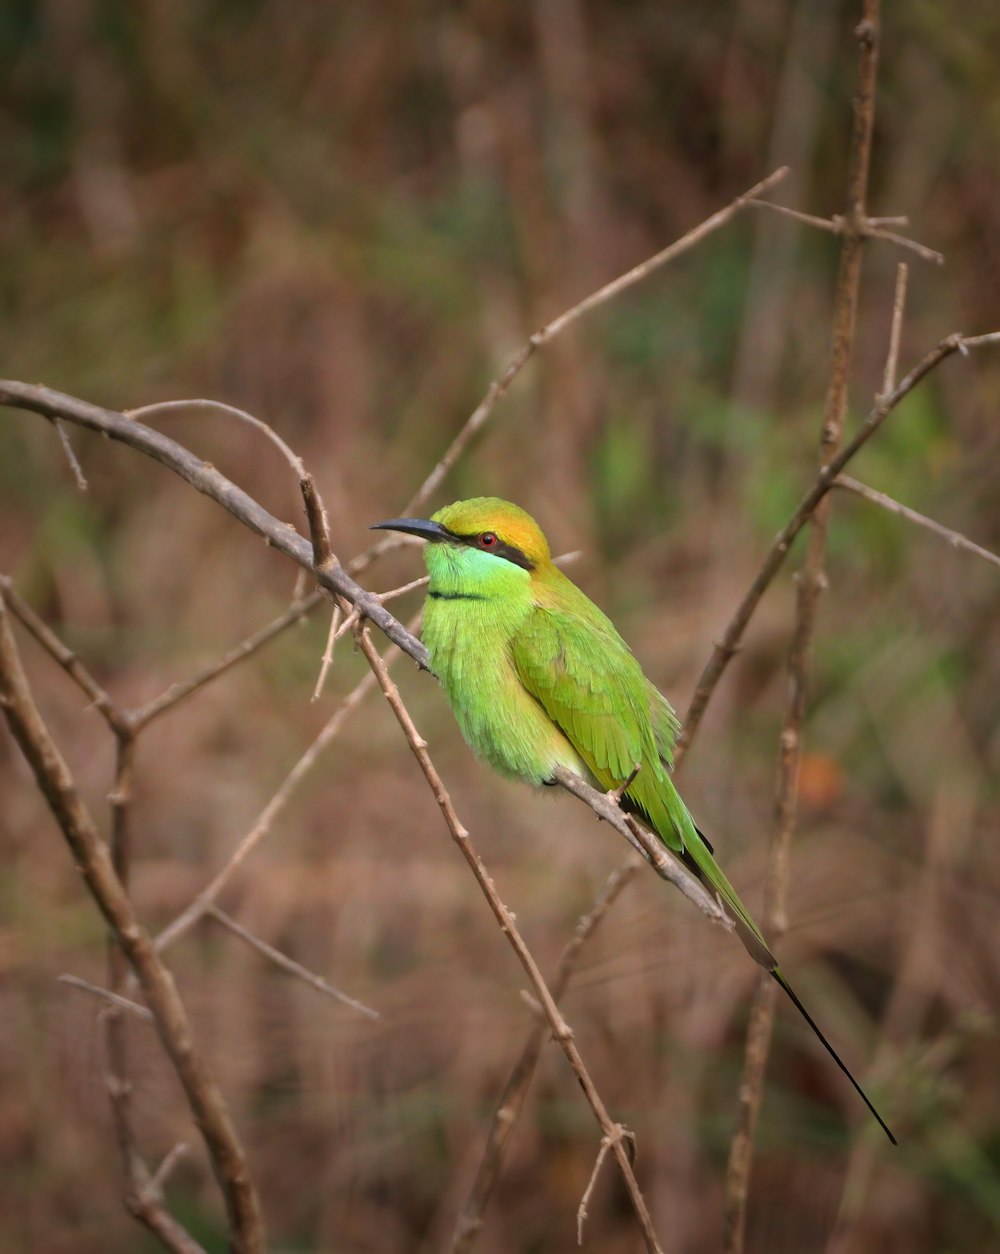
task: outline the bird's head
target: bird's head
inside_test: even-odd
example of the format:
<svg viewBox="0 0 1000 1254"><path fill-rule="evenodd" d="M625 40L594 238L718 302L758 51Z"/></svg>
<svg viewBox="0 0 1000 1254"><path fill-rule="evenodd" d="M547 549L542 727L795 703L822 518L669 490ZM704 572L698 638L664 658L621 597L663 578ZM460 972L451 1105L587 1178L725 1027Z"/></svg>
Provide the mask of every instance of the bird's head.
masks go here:
<svg viewBox="0 0 1000 1254"><path fill-rule="evenodd" d="M453 503L439 510L428 520L409 518L390 519L373 525L375 529L391 529L417 535L435 545L443 545L455 550L463 549L482 553L530 572L550 562L549 544L539 526L527 512L510 502L494 497L479 497Z"/></svg>

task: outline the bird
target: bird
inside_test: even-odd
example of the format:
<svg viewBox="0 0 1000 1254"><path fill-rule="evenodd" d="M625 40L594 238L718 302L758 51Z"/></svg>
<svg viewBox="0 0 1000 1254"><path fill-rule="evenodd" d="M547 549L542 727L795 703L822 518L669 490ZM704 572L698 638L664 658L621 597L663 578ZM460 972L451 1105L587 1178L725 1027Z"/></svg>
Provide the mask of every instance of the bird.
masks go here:
<svg viewBox="0 0 1000 1254"><path fill-rule="evenodd" d="M713 847L696 824L672 780L673 748L681 725L671 705L651 681L613 623L553 561L544 532L525 509L495 496L456 501L425 519L409 517L384 520L371 526L422 537L429 578L422 630L430 667L440 681L463 735L475 754L502 776L540 786L553 783L557 767L569 768L595 787L618 794L621 807L649 828L718 901L750 956L779 984L895 1146L896 1137L791 987L755 921L716 862Z"/></svg>

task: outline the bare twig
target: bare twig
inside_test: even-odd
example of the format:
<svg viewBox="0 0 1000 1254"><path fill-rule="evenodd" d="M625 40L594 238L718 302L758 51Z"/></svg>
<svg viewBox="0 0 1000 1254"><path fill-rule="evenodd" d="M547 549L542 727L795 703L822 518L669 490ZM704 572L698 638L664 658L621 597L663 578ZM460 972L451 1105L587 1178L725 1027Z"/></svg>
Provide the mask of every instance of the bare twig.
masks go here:
<svg viewBox="0 0 1000 1254"><path fill-rule="evenodd" d="M304 982L316 990L372 1019L381 1018L378 1012L332 986L322 977L312 972L251 932L215 905L211 904L206 907L205 913L282 970Z"/></svg>
<svg viewBox="0 0 1000 1254"><path fill-rule="evenodd" d="M464 424L440 460L404 508L403 515L410 515L433 495L451 468L484 424L517 375L537 350L590 310L607 302L694 246L709 234L723 226L757 197L772 188L788 174L787 167L781 167L667 247L591 294L535 332L511 358L501 374L492 382L483 398Z"/></svg>
<svg viewBox="0 0 1000 1254"><path fill-rule="evenodd" d="M908 268L905 263L899 263L897 269L889 343L884 370L881 396L889 394L895 386L907 290Z"/></svg>
<svg viewBox="0 0 1000 1254"><path fill-rule="evenodd" d="M328 672L333 661L335 643L339 634L338 630L342 619L342 612L339 605L335 605L332 611L330 625L318 675L311 700L315 702L320 698Z"/></svg>
<svg viewBox="0 0 1000 1254"><path fill-rule="evenodd" d="M15 589L9 576L0 575L0 595L6 602L10 610L34 638L67 673L88 698L93 707L97 709L116 735L123 727L121 712L109 695L74 651L64 644Z"/></svg>
<svg viewBox="0 0 1000 1254"><path fill-rule="evenodd" d="M189 1153L189 1146L184 1142L178 1142L166 1154L150 1180L149 1187L160 1192L163 1188L179 1161Z"/></svg>
<svg viewBox="0 0 1000 1254"><path fill-rule="evenodd" d="M459 819L449 795L428 754L426 742L420 735L370 636L367 626L361 626L356 634L359 646L367 659L441 810L450 834L467 862L501 929L523 966L552 1031L580 1084L604 1135L612 1139L614 1152L647 1248L655 1252L660 1249L646 1203L634 1174L629 1156L623 1145L620 1125L613 1122L576 1046L571 1029L562 1014L516 924L514 917L502 901L466 830Z"/></svg>
<svg viewBox="0 0 1000 1254"><path fill-rule="evenodd" d="M300 480L300 486L306 510L310 534L313 540L313 569L318 573L327 569L337 562L332 552L326 511L313 477L310 473L303 471Z"/></svg>
<svg viewBox="0 0 1000 1254"><path fill-rule="evenodd" d="M53 423L77 486L80 491L88 491L88 483L83 473L82 468L70 442L64 426L60 420L54 418Z"/></svg>
<svg viewBox="0 0 1000 1254"><path fill-rule="evenodd" d="M493 1119L474 1182L457 1223L451 1246L451 1254L467 1254L482 1227L485 1208L496 1184L504 1156L519 1118L537 1063L548 1037L548 1024L539 1005L539 1021L531 1030L509 1076ZM644 863L637 854L629 854L620 867L611 873L589 910L578 921L573 936L562 953L550 986L554 999L561 999L569 984L581 951L623 889Z"/></svg>
<svg viewBox="0 0 1000 1254"><path fill-rule="evenodd" d="M0 404L11 404L51 417L61 417L138 449L169 468L199 491L221 505L267 543L308 570L313 571L312 545L290 524L280 521L214 467L172 439L118 413L40 386L0 380ZM382 606L375 595L362 588L339 563L334 563L330 569L320 572L317 580L328 592L346 597L426 670L427 656L423 645Z"/></svg>
<svg viewBox="0 0 1000 1254"><path fill-rule="evenodd" d="M841 443L853 348L863 246L866 235L865 205L874 125L879 25L879 0L863 0L863 19L855 31L861 46L849 165L847 199L835 296L830 375L820 441L820 473L829 472ZM770 848L765 888L764 933L771 946L787 929L786 906L792 836L796 825L802 734L806 709L809 658L820 596L826 585L824 566L830 499L824 495L812 512L807 552L797 582L795 622L788 657L788 687L777 775L774 830ZM770 980L762 979L755 995L747 1044L737 1124L732 1137L726 1177L724 1248L727 1254L741 1254L744 1244L753 1144L777 1001Z"/></svg>
<svg viewBox="0 0 1000 1254"><path fill-rule="evenodd" d="M675 750L675 763L679 765L697 731L709 700L728 663L737 651L744 632L759 602L783 563L793 542L832 487L837 476L906 396L932 371L955 352L964 352L970 347L998 342L992 336L965 337L956 333L945 338L919 361L889 395L880 398L860 426L854 437L821 469L789 520L775 538L754 580L738 606L699 677Z"/></svg>
<svg viewBox="0 0 1000 1254"><path fill-rule="evenodd" d="M169 415L195 409L205 410L236 418L255 428L277 448L301 481L307 473L300 458L270 425L247 411L229 404L209 399L179 399L154 403L123 411L127 418L132 419Z"/></svg>
<svg viewBox="0 0 1000 1254"><path fill-rule="evenodd" d="M635 1139L633 1133L622 1125L616 1125L614 1133L603 1135L591 1175L578 1207L577 1216L577 1233L578 1245L583 1245L583 1231L585 1222L588 1217L588 1206L605 1157L609 1149L618 1141L625 1138L634 1146Z"/></svg>
<svg viewBox="0 0 1000 1254"><path fill-rule="evenodd" d="M137 732L169 710L175 707L226 671L249 657L292 625L308 615L325 598L322 592L315 590L306 596L293 600L280 615L187 679L173 684L160 695L130 713L130 722Z"/></svg>
<svg viewBox="0 0 1000 1254"><path fill-rule="evenodd" d="M153 1016L147 1008L110 990L71 974L62 974L56 977L58 982L85 992L121 1009L145 1022L153 1023Z"/></svg>
<svg viewBox="0 0 1000 1254"><path fill-rule="evenodd" d="M154 942L159 953L175 942L204 916L232 876L269 832L275 820L288 803L298 787L310 772L329 743L338 735L346 721L375 686L374 678L369 671L343 700L283 781L225 863L192 902L160 932ZM387 654L387 666L399 655L394 653ZM410 626L415 627L420 619L415 618Z"/></svg>
<svg viewBox="0 0 1000 1254"><path fill-rule="evenodd" d="M1000 556L972 541L962 534L902 504L891 497L847 476L838 476L833 486L845 490L937 535L954 548L975 555L996 566L1000 566Z"/></svg>
<svg viewBox="0 0 1000 1254"><path fill-rule="evenodd" d="M249 1176L242 1146L223 1099L194 1042L187 1016L171 975L157 955L148 934L136 918L133 906L117 875L111 857L75 787L74 781L34 702L9 625L4 599L0 596L0 704L13 735L24 754L72 852L76 865L140 982L159 1035L179 1077L210 1156L224 1196L234 1248L242 1254L257 1254L264 1249L263 1229L256 1192ZM197 1248L165 1213L162 1222L179 1239L187 1240L186 1249Z"/></svg>
<svg viewBox="0 0 1000 1254"><path fill-rule="evenodd" d="M916 241L885 229L884 224L890 223L906 225L906 219L898 216L881 218L864 218L860 225L861 238L873 238L888 242L912 252L925 261L942 266L945 259L942 254ZM747 203L766 209L804 224L843 237L847 230L846 219L841 215L825 218L810 214L766 200L755 198Z"/></svg>

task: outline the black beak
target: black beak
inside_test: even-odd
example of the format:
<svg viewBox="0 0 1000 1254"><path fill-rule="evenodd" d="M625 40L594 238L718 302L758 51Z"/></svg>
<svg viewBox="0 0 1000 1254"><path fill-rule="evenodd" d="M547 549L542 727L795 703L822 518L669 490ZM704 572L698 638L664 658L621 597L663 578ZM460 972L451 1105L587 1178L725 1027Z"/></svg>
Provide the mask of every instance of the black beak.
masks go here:
<svg viewBox="0 0 1000 1254"><path fill-rule="evenodd" d="M370 525L370 529L382 529L399 531L414 535L431 542L439 542L453 539L452 534L439 524L433 521L414 518L398 518L383 521Z"/></svg>

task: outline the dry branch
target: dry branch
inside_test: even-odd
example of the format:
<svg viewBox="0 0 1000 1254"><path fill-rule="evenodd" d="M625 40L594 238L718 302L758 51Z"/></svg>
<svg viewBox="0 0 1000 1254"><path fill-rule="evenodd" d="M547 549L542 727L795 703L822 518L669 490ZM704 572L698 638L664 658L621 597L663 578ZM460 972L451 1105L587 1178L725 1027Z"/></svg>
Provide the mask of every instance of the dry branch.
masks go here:
<svg viewBox="0 0 1000 1254"><path fill-rule="evenodd" d="M243 1149L222 1097L194 1041L187 1016L172 977L158 957L149 936L137 920L132 904L115 870L109 850L77 792L73 779L33 700L9 624L4 598L0 595L0 702L11 731L23 752L71 850L80 873L139 980L162 1043L172 1061L201 1132L224 1197L234 1249L241 1254L257 1254L264 1249L263 1227L256 1192L249 1176ZM175 1238L179 1226L164 1213L153 1218ZM172 1248L198 1248L189 1242Z"/></svg>
<svg viewBox="0 0 1000 1254"><path fill-rule="evenodd" d="M1000 566L1000 556L970 540L964 535L906 506L889 496L847 476L838 476L833 485L872 503L889 512L929 531L943 539L952 547L979 557L996 566Z"/></svg>
<svg viewBox="0 0 1000 1254"><path fill-rule="evenodd" d="M849 161L847 199L835 293L830 376L820 437L820 476L827 475L827 487L837 473L832 470L842 438L854 341L863 247L868 231L865 207L874 127L879 27L879 0L864 0L863 18L855 31L861 47ZM805 719L810 655L820 597L826 586L825 556L830 500L825 494L811 512L807 552L797 581L795 618L788 656L788 686L776 784L775 821L766 874L763 932L771 946L787 929L786 907L792 837L796 824L803 727ZM733 1133L726 1176L724 1248L727 1254L741 1254L744 1245L753 1142L761 1101L776 1004L775 983L766 977L760 979L751 1010L737 1124ZM901 311L901 297L894 306Z"/></svg>
<svg viewBox="0 0 1000 1254"><path fill-rule="evenodd" d="M209 904L204 913L282 970L305 983L319 992L355 1010L369 1018L376 1019L380 1017L379 1012L340 991L323 978L292 959L251 932L214 904Z"/></svg>
<svg viewBox="0 0 1000 1254"><path fill-rule="evenodd" d="M865 216L858 222L858 232L863 239L873 238L894 244L899 247L912 252L924 261L943 266L945 258L941 253L907 237L885 229L884 224L889 222L905 224L907 219L896 216L885 218L873 218ZM754 198L748 202L756 207L767 209L801 223L842 237L850 231L846 217L841 215L825 218L807 213L770 201Z"/></svg>
<svg viewBox="0 0 1000 1254"><path fill-rule="evenodd" d="M729 662L738 650L742 637L762 597L781 567L794 541L833 486L838 475L906 396L931 372L950 356L976 346L995 342L993 335L967 337L954 333L943 340L920 360L888 396L881 397L869 412L853 438L819 471L814 481L787 522L775 538L758 572L716 644L697 682L675 750L675 762L679 765L698 730L708 702Z"/></svg>
<svg viewBox="0 0 1000 1254"><path fill-rule="evenodd" d="M491 382L483 398L464 424L442 457L404 508L401 514L409 515L422 506L435 492L449 471L487 420L517 375L537 350L555 337L584 314L615 297L690 249L708 235L724 225L759 196L773 187L788 174L787 167L781 167L662 250L591 294L535 332L511 358L501 374Z"/></svg>
<svg viewBox="0 0 1000 1254"><path fill-rule="evenodd" d="M451 1246L451 1254L467 1254L482 1227L484 1211L498 1179L504 1155L512 1137L542 1050L548 1038L548 1025L543 1016L532 1028L504 1087L472 1187L457 1223ZM643 864L638 855L630 853L619 867L611 873L591 907L578 921L572 938L564 949L550 984L553 997L558 1001L565 993L582 949L626 885Z"/></svg>

